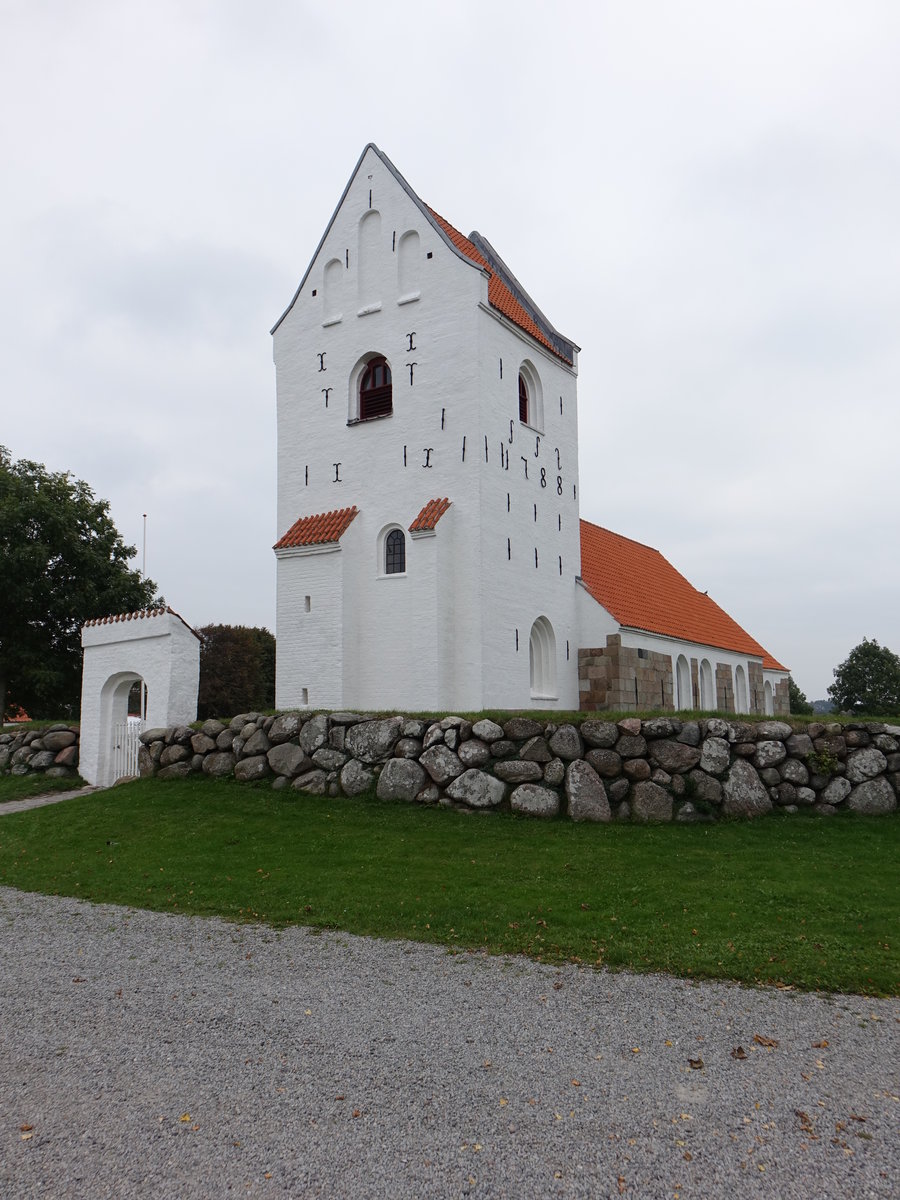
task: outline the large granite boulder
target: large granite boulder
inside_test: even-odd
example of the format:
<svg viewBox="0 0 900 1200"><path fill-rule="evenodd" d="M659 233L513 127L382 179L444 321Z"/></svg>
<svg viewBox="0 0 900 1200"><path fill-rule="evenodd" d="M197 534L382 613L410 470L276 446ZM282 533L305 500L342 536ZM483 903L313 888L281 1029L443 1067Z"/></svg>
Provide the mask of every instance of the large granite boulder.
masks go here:
<svg viewBox="0 0 900 1200"><path fill-rule="evenodd" d="M557 815L559 811L559 796L555 791L535 783L524 783L514 789L510 798L510 804L513 811L533 816L544 817L552 817Z"/></svg>
<svg viewBox="0 0 900 1200"><path fill-rule="evenodd" d="M552 753L550 757L557 757L570 762L581 758L584 748L581 736L575 726L570 724L563 724L552 735L549 740L549 748Z"/></svg>
<svg viewBox="0 0 900 1200"><path fill-rule="evenodd" d="M643 823L672 821L673 797L662 787L651 781L638 782L634 787L631 799L631 814L632 820Z"/></svg>
<svg viewBox="0 0 900 1200"><path fill-rule="evenodd" d="M424 752L420 757L419 761L436 784L442 786L462 774L465 768L457 754L446 745L436 744Z"/></svg>
<svg viewBox="0 0 900 1200"><path fill-rule="evenodd" d="M895 811L897 807L897 798L892 787L885 777L881 777L867 780L854 787L846 801L846 806L856 812L869 815L880 815Z"/></svg>
<svg viewBox="0 0 900 1200"><path fill-rule="evenodd" d="M847 757L847 776L851 783L858 784L874 778L883 773L887 768L887 760L883 752L874 747L854 751Z"/></svg>
<svg viewBox="0 0 900 1200"><path fill-rule="evenodd" d="M363 722L348 729L345 741L345 749L355 758L364 763L373 764L388 758L392 754L394 746L400 736L402 722L399 717Z"/></svg>
<svg viewBox="0 0 900 1200"><path fill-rule="evenodd" d="M376 779L375 772L354 759L350 759L342 768L340 774L340 786L346 796L356 796L369 790L374 786Z"/></svg>
<svg viewBox="0 0 900 1200"><path fill-rule="evenodd" d="M565 782L568 805L568 814L573 821L607 822L611 820L611 812L608 798L602 781L594 769L582 758L569 763L566 771Z"/></svg>
<svg viewBox="0 0 900 1200"><path fill-rule="evenodd" d="M428 781L428 776L424 768L414 761L409 759L391 758L385 764L379 776L376 792L380 800L399 800L412 802Z"/></svg>
<svg viewBox="0 0 900 1200"><path fill-rule="evenodd" d="M701 758L701 752L697 747L674 740L663 739L650 742L649 757L653 763L669 773L683 773L698 765Z"/></svg>
<svg viewBox="0 0 900 1200"><path fill-rule="evenodd" d="M753 817L766 814L772 810L773 802L759 776L751 764L743 759L738 759L733 764L723 787L722 809L726 816Z"/></svg>
<svg viewBox="0 0 900 1200"><path fill-rule="evenodd" d="M452 799L475 808L486 808L498 806L503 800L507 787L499 778L474 768L470 768L454 780L446 789L447 795Z"/></svg>
<svg viewBox="0 0 900 1200"><path fill-rule="evenodd" d="M730 747L727 739L717 736L709 736L702 742L699 765L700 769L712 775L723 775L728 769L731 759Z"/></svg>

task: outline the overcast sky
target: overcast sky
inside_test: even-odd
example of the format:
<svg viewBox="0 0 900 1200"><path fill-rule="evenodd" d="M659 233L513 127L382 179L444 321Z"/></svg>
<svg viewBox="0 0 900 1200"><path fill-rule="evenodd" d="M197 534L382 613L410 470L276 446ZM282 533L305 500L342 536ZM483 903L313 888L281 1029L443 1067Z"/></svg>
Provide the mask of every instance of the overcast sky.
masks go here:
<svg viewBox="0 0 900 1200"><path fill-rule="evenodd" d="M581 515L657 548L790 668L810 700L824 696L834 668L865 635L900 652L900 235L900 7L895 0L582 0L493 2L237 0L0 0L0 441L13 453L87 480L140 558L143 512L148 512L147 569L187 621L274 625L275 394L269 330L290 300L365 143L375 141L424 199L461 230L483 232L557 328L580 345Z"/></svg>

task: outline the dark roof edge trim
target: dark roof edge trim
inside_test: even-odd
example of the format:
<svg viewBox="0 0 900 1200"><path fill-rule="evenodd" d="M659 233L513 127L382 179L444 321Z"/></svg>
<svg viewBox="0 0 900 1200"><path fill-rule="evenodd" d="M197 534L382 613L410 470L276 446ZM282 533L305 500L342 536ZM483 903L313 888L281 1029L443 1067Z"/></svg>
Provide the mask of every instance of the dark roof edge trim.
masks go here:
<svg viewBox="0 0 900 1200"><path fill-rule="evenodd" d="M510 269L488 240L475 230L468 235L468 239L481 253L514 297L519 302L554 348L559 354L573 364L577 353L581 348L561 334L538 307Z"/></svg>

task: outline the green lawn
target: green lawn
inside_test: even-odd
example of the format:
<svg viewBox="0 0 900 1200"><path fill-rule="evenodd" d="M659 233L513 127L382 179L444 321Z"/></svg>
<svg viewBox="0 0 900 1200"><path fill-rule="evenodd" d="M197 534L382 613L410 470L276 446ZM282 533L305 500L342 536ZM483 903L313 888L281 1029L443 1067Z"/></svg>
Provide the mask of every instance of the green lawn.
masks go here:
<svg viewBox="0 0 900 1200"><path fill-rule="evenodd" d="M5 802L46 794L57 791L70 791L85 786L85 781L78 777L70 776L64 778L48 777L42 772L36 772L32 774L20 776L4 775L0 776L0 812Z"/></svg>
<svg viewBox="0 0 900 1200"><path fill-rule="evenodd" d="M472 814L363 800L302 797L225 781L199 779L165 783L145 781L0 819L0 884L140 907L286 925L295 923L500 952L523 953L547 961L574 961L620 968L886 995L899 990L897 861L900 857L900 818L774 816L759 821L697 826L595 826L520 818L505 814Z"/></svg>

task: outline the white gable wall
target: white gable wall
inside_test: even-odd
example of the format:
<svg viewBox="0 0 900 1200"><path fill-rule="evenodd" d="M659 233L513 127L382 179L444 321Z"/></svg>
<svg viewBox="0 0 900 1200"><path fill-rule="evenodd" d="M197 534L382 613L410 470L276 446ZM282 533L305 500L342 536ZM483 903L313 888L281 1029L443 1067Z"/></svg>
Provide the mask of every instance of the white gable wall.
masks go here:
<svg viewBox="0 0 900 1200"><path fill-rule="evenodd" d="M481 504L469 470L463 473L460 452L463 431L478 425L477 305L487 297L487 277L448 246L380 159L371 149L364 157L295 301L275 332L278 423L278 536L299 517L356 505L360 511L342 539L340 579L343 641L339 706L425 705L479 706L481 695L480 649L479 554L457 556L436 587L443 544L479 545ZM299 703L300 676L310 674L309 648L292 629L296 602L309 590L301 581L309 559L278 559L278 706ZM427 501L446 496L453 502L431 539L406 538L407 576L385 578L379 559L379 537L388 524L406 529ZM350 425L360 361L366 355L385 354L393 375L393 415ZM363 250L373 255L375 266L358 271L361 221ZM452 614L452 644L439 613Z"/></svg>

